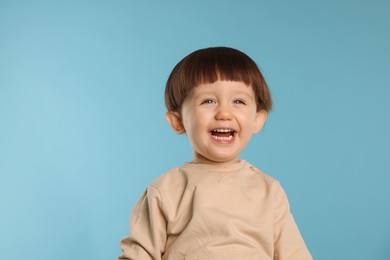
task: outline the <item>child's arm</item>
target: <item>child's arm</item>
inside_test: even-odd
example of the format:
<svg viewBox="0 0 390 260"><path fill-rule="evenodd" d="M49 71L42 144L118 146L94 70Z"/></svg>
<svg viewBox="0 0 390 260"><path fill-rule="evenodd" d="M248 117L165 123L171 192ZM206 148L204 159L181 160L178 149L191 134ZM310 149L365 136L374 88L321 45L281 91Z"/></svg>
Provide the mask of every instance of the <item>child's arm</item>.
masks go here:
<svg viewBox="0 0 390 260"><path fill-rule="evenodd" d="M286 195L280 184L277 191L275 195L274 204L275 215L274 216L274 230L275 260L294 260L292 259L301 260L313 260L304 242L297 226L290 211L289 203Z"/></svg>
<svg viewBox="0 0 390 260"><path fill-rule="evenodd" d="M160 260L165 249L166 237L166 221L162 210L161 193L154 187L150 185L138 201L133 210L130 222L130 235L121 241L121 248L123 253L117 260Z"/></svg>

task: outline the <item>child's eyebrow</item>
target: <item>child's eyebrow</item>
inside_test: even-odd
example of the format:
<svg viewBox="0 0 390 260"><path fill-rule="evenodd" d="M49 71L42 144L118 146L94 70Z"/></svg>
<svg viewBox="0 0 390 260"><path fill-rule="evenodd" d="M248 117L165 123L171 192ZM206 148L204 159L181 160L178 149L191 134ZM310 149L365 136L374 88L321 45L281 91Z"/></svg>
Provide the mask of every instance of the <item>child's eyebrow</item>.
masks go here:
<svg viewBox="0 0 390 260"><path fill-rule="evenodd" d="M199 93L194 94L197 96L206 95L211 95L216 93L216 91L208 90L210 91L203 91Z"/></svg>
<svg viewBox="0 0 390 260"><path fill-rule="evenodd" d="M242 97L243 96L248 99L253 100L251 99L255 99L255 95L246 91L240 90L239 90L233 94L240 97Z"/></svg>
<svg viewBox="0 0 390 260"><path fill-rule="evenodd" d="M239 90L241 91L237 91L237 94L242 94L246 96L251 98L255 96L245 91Z"/></svg>
<svg viewBox="0 0 390 260"><path fill-rule="evenodd" d="M195 98L199 98L205 96L215 95L215 91L210 90L208 91L203 91L199 93L193 92L193 97Z"/></svg>

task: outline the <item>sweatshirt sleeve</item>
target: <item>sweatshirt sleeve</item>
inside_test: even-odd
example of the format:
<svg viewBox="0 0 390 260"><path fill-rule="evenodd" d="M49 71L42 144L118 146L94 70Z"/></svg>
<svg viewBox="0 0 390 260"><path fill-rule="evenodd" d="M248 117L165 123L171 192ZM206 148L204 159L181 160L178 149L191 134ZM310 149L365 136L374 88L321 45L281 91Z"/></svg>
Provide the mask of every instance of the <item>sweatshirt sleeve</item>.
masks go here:
<svg viewBox="0 0 390 260"><path fill-rule="evenodd" d="M286 194L278 182L278 187L274 199L274 236L275 260L313 260L306 246L298 228L290 211L289 203Z"/></svg>
<svg viewBox="0 0 390 260"><path fill-rule="evenodd" d="M158 189L153 186L149 186L138 201L133 209L130 220L130 235L121 241L120 246L123 253L117 260L161 260L161 257L165 250L166 236L166 219L163 212L161 195Z"/></svg>

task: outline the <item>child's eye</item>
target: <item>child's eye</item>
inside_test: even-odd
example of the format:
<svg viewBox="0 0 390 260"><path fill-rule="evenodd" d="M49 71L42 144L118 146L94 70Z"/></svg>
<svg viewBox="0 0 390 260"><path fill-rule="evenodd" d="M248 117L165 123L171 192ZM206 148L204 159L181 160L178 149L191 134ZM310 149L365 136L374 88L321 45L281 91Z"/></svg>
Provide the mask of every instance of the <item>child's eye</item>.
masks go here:
<svg viewBox="0 0 390 260"><path fill-rule="evenodd" d="M216 102L214 100L210 99L206 99L202 101L201 104L213 104Z"/></svg>
<svg viewBox="0 0 390 260"><path fill-rule="evenodd" d="M234 100L233 103L236 104L241 104L245 105L247 103L245 101L238 99L236 100Z"/></svg>

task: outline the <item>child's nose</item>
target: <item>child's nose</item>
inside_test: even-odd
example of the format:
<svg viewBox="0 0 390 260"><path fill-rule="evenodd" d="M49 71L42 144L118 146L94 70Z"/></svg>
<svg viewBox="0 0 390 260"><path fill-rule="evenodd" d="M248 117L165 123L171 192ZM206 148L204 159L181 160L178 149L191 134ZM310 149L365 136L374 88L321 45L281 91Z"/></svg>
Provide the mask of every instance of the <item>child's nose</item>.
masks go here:
<svg viewBox="0 0 390 260"><path fill-rule="evenodd" d="M233 116L229 108L226 106L221 105L220 107L219 105L217 112L216 110L215 119L218 120L230 120L234 117Z"/></svg>

